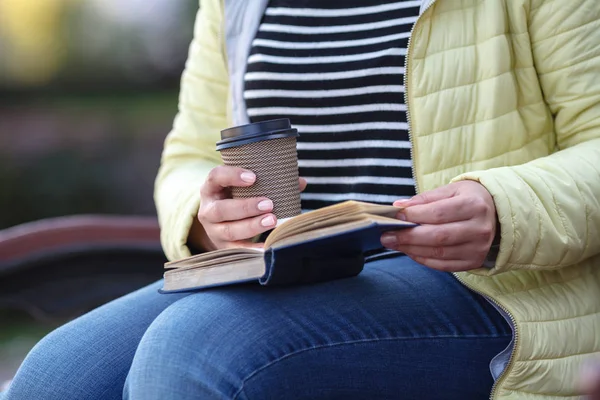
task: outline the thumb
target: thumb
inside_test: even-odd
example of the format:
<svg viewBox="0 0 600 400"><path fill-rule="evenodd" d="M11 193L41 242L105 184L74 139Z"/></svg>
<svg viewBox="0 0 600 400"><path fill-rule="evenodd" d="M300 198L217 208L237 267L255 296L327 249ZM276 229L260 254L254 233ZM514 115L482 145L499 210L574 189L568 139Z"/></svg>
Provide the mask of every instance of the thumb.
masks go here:
<svg viewBox="0 0 600 400"><path fill-rule="evenodd" d="M411 206L427 204L450 198L456 195L457 191L453 183L448 185L442 186L432 190L424 192L413 197L409 199L402 200L398 200L394 202L394 206L403 208Z"/></svg>
<svg viewBox="0 0 600 400"><path fill-rule="evenodd" d="M299 186L300 192L302 192L306 189L307 185L307 180L304 178L303 177L299 177Z"/></svg>

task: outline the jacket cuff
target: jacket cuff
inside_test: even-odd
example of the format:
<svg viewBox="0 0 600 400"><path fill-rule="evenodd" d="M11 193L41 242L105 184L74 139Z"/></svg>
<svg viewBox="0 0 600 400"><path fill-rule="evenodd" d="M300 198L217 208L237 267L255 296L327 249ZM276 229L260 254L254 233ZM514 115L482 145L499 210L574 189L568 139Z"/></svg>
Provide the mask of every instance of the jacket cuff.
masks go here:
<svg viewBox="0 0 600 400"><path fill-rule="evenodd" d="M455 182L467 180L475 181L483 185L492 196L495 205L497 217L497 228L496 235L482 268L471 271L480 275L492 275L506 271L508 262L514 243L515 231L515 227L512 220L513 215L508 197L499 182L499 177L495 176L495 171L501 174L500 169L491 169L493 170L471 172L460 175L450 181Z"/></svg>
<svg viewBox="0 0 600 400"><path fill-rule="evenodd" d="M169 260L176 260L191 256L192 252L188 246L188 239L193 222L197 215L200 205L200 197L199 192L195 187L191 186L181 190L176 198L170 198L177 201L177 204L168 208L168 214L163 220L161 226L161 242L166 255Z"/></svg>
<svg viewBox="0 0 600 400"><path fill-rule="evenodd" d="M496 266L496 262L499 254L501 241L501 225L498 218L496 218L496 232L492 243L489 251L483 264L484 268L492 269Z"/></svg>

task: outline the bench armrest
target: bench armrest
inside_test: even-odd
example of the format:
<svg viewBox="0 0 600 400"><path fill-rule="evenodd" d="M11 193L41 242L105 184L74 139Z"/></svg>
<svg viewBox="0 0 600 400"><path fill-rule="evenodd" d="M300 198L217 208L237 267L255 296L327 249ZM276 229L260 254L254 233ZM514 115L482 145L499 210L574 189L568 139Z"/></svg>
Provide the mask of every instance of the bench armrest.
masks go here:
<svg viewBox="0 0 600 400"><path fill-rule="evenodd" d="M160 246L158 221L153 217L81 215L49 219L28 223L0 231L0 308L14 308L24 310L39 319L71 318L103 303L157 280L162 276L165 257Z"/></svg>

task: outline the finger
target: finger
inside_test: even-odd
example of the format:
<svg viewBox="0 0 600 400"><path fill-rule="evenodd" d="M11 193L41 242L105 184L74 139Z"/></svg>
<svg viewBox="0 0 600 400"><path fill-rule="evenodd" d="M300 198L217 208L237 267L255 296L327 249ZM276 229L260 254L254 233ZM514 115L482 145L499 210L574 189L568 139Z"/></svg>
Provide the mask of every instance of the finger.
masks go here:
<svg viewBox="0 0 600 400"><path fill-rule="evenodd" d="M249 239L266 231L275 227L277 219L273 214L267 214L243 220L230 222L224 222L212 225L211 228L211 237L221 242L235 242Z"/></svg>
<svg viewBox="0 0 600 400"><path fill-rule="evenodd" d="M409 199L398 200L394 202L394 206L401 207L407 207L422 204L426 204L445 199L452 197L457 194L457 190L453 183L448 185L442 186L432 190L424 192L413 197Z"/></svg>
<svg viewBox="0 0 600 400"><path fill-rule="evenodd" d="M225 199L213 201L200 209L198 216L200 221L206 221L212 223L219 223L229 221L235 221L245 219L273 211L273 203L270 199L263 197L258 198L242 199Z"/></svg>
<svg viewBox="0 0 600 400"><path fill-rule="evenodd" d="M409 255L414 261L420 264L428 267L434 269L445 272L455 272L466 271L474 269L481 267L481 265L475 265L472 261L460 260L446 260L432 259L424 257L414 256Z"/></svg>
<svg viewBox="0 0 600 400"><path fill-rule="evenodd" d="M255 174L251 171L235 167L223 165L213 168L209 173L201 190L202 197L215 198L220 198L225 188L234 187L244 187L251 186L256 180Z"/></svg>
<svg viewBox="0 0 600 400"><path fill-rule="evenodd" d="M599 361L594 363L590 363L585 366L581 375L579 384L583 392L589 395L589 400L600 400L600 365Z"/></svg>
<svg viewBox="0 0 600 400"><path fill-rule="evenodd" d="M264 242L259 242L255 243L251 241L247 240L241 240L243 241L229 242L225 242L225 244L223 248L246 248L263 249L264 247Z"/></svg>
<svg viewBox="0 0 600 400"><path fill-rule="evenodd" d="M307 185L307 180L304 178L300 177L299 180L299 186L300 192L302 192L306 189Z"/></svg>
<svg viewBox="0 0 600 400"><path fill-rule="evenodd" d="M428 246L406 245L396 247L393 249L412 256L442 260L461 260L478 258L484 259L486 253L482 249L478 249L474 246L470 244L462 244L464 245L448 246L436 246L432 247Z"/></svg>
<svg viewBox="0 0 600 400"><path fill-rule="evenodd" d="M403 219L412 222L420 224L442 224L468 220L478 215L488 215L491 210L490 206L486 204L484 199L477 197L457 196L425 204L411 206L402 210Z"/></svg>
<svg viewBox="0 0 600 400"><path fill-rule="evenodd" d="M413 228L400 230L386 233L380 238L385 247L394 248L405 245L412 245L434 247L459 245L470 242L480 243L489 246L493 240L494 230L493 224L478 223L474 221L469 221L465 222L455 222L439 225L421 225Z"/></svg>

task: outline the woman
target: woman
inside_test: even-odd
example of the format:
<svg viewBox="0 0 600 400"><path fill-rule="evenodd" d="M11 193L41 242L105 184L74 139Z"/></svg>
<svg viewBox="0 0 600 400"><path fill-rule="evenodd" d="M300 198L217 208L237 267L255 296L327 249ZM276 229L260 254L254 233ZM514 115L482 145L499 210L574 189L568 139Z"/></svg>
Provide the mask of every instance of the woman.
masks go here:
<svg viewBox="0 0 600 400"><path fill-rule="evenodd" d="M597 334L600 324L600 4L595 0L550 0L424 1L356 0L345 2L266 0L248 2L204 0L201 7L181 90L179 115L166 143L155 192L164 247L171 260L194 252L237 245L254 245L248 239L276 224L269 199L231 200L227 188L253 184L253 172L223 167L214 149L220 128L278 117L289 117L300 132L300 171L309 183L303 194L304 210L351 198L388 203L399 200L407 210L400 217L422 224L416 228L382 236L382 244L407 256L376 255L358 277L315 285L278 289L246 285L183 295L158 295L159 282L98 309L48 335L29 355L3 399L220 399L233 398L390 399L565 398L580 395L575 378L581 362L600 350Z"/></svg>

